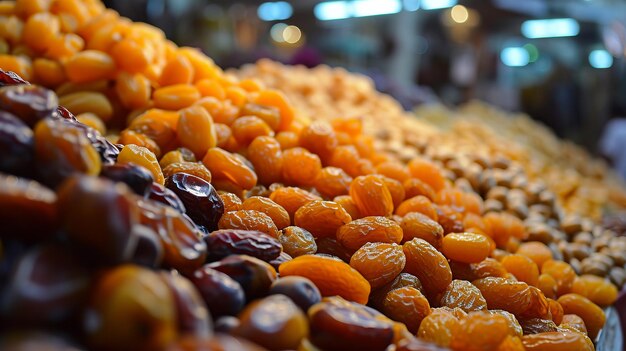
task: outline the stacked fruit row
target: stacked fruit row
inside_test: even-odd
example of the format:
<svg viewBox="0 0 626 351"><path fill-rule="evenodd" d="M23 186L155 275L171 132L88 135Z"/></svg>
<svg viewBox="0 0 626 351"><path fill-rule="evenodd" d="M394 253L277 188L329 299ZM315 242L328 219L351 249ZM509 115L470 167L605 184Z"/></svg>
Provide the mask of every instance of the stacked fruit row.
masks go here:
<svg viewBox="0 0 626 351"><path fill-rule="evenodd" d="M614 303L618 289L608 281L560 260L560 247L553 245L565 228L554 195L542 186L523 179L524 171L506 158L456 158L414 147L402 155L376 147L381 140L366 132L362 119L349 117L309 122L298 115L284 94L253 79L239 80L223 73L211 60L194 49L176 47L153 27L128 21L95 1L67 0L23 0L0 2L0 32L8 54L0 56L0 68L19 72L40 85L27 85L15 75L2 74L0 93L0 208L2 349L16 349L34 344L37 348L64 349L69 346L99 350L297 349L302 350L525 350L559 349L590 350L606 319L602 308ZM525 220L543 218L552 230L542 243ZM625 244L618 238L611 238L610 248Z"/></svg>

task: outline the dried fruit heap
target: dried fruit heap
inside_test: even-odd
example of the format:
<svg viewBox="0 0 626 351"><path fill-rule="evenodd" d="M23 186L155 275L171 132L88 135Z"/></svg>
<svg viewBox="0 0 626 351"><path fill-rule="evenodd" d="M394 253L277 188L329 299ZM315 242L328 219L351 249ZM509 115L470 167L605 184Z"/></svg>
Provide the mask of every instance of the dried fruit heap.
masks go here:
<svg viewBox="0 0 626 351"><path fill-rule="evenodd" d="M238 80L225 74L197 50L176 47L156 28L126 20L96 1L68 0L0 1L0 34L6 54L0 56L0 69L15 71L37 85L27 85L16 77L2 73L0 97L0 215L1 349L13 349L27 344L59 350L69 345L96 350L288 350L385 350L393 344L396 350L542 350L546 349L589 350L605 319L602 307L613 304L618 288L602 276L607 274L620 287L624 281L622 253L626 242L611 236L609 250L588 255L591 269L565 263L554 236L572 234L581 248L591 249L581 241L592 234L594 223L561 221L553 194L539 186L472 183L447 163L413 148L411 159L376 148L376 137L364 133L361 119L348 117L303 123L283 94L252 79ZM529 205L563 228L548 226L547 233L529 230L522 204ZM475 159L484 168L523 174L507 159Z"/></svg>

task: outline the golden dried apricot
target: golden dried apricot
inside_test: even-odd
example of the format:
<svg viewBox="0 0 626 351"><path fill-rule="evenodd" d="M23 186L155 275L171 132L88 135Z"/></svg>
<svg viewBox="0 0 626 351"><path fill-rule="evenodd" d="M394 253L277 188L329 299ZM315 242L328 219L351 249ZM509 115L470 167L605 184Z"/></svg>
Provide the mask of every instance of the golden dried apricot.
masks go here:
<svg viewBox="0 0 626 351"><path fill-rule="evenodd" d="M443 236L443 228L435 221L423 214L418 212L410 212L403 217L400 223L403 233L403 242L409 241L415 238L419 238L428 242L436 248L440 247Z"/></svg>
<svg viewBox="0 0 626 351"><path fill-rule="evenodd" d="M539 271L537 265L529 258L525 256L517 254L513 254L505 257L501 260L502 265L505 267L507 271L515 276L518 280L526 283L533 286L538 286L539 278Z"/></svg>
<svg viewBox="0 0 626 351"><path fill-rule="evenodd" d="M447 260L443 255L430 244L423 239L415 238L403 244L403 248L407 262L405 267L405 271L416 276L421 281L428 296L443 292L449 285L452 281L452 273Z"/></svg>
<svg viewBox="0 0 626 351"><path fill-rule="evenodd" d="M552 260L552 253L548 247L544 244L540 242L531 241L522 243L517 250L516 253L526 256L533 260L540 269L545 261Z"/></svg>
<svg viewBox="0 0 626 351"><path fill-rule="evenodd" d="M409 173L408 168L401 163L397 162L390 161L386 161L376 165L376 169L377 173L398 181L403 183L411 178L410 171ZM415 194L410 197L415 196L421 194Z"/></svg>
<svg viewBox="0 0 626 351"><path fill-rule="evenodd" d="M242 208L242 202L240 198L234 194L232 193L227 192L223 192L219 194L219 195L222 200L224 204L224 213L241 210Z"/></svg>
<svg viewBox="0 0 626 351"><path fill-rule="evenodd" d="M436 192L438 192L443 189L446 185L446 181L443 175L442 171L437 165L432 162L425 159L419 158L415 158L408 163L409 170L413 177L421 180L427 184Z"/></svg>
<svg viewBox="0 0 626 351"><path fill-rule="evenodd" d="M598 333L604 325L605 321L605 315L603 310L588 299L580 295L571 293L560 296L557 301L563 308L564 314L574 314L582 318L588 331L589 337L594 340Z"/></svg>
<svg viewBox="0 0 626 351"><path fill-rule="evenodd" d="M556 294L557 283L555 279L551 275L545 274L539 274L537 286L544 294L548 298L554 299L557 295Z"/></svg>
<svg viewBox="0 0 626 351"><path fill-rule="evenodd" d="M283 207L289 214L293 220L296 211L301 207L310 202L317 200L323 200L318 196L301 188L293 187L282 187L273 191L270 195L270 199Z"/></svg>
<svg viewBox="0 0 626 351"><path fill-rule="evenodd" d="M253 210L238 210L224 213L219 221L218 225L219 229L233 229L256 230L264 233L276 238L278 237L278 229L270 217L265 213Z"/></svg>
<svg viewBox="0 0 626 351"><path fill-rule="evenodd" d="M426 197L419 195L408 199L404 201L396 208L395 213L396 215L403 216L411 212L418 212L423 214L436 221L438 221L438 217L437 212L435 207L430 200Z"/></svg>
<svg viewBox="0 0 626 351"><path fill-rule="evenodd" d="M352 220L347 211L340 205L331 201L323 201L317 200L308 203L299 208L294 215L294 224L311 232L316 238L327 237L334 237L338 229Z"/></svg>
<svg viewBox="0 0 626 351"><path fill-rule="evenodd" d="M165 178L170 177L176 173L184 173L193 175L202 179L210 183L212 178L211 174L207 168L203 164L194 162L182 162L180 163L173 163L164 168L163 169L163 174Z"/></svg>
<svg viewBox="0 0 626 351"><path fill-rule="evenodd" d="M430 314L430 305L426 297L417 289L413 287L402 287L391 291L386 295L382 303L382 312L391 319L404 323L412 334L417 332L423 319Z"/></svg>
<svg viewBox="0 0 626 351"><path fill-rule="evenodd" d="M117 161L119 163L134 163L147 169L152 174L154 181L162 185L164 184L165 179L159 164L155 155L150 151L147 148L131 144L124 146L120 152Z"/></svg>
<svg viewBox="0 0 626 351"><path fill-rule="evenodd" d="M353 180L347 173L340 168L334 167L325 167L320 172L314 184L316 189L325 196L331 198L342 195L348 194L350 185Z"/></svg>
<svg viewBox="0 0 626 351"><path fill-rule="evenodd" d="M337 232L337 241L347 248L355 251L368 242L400 243L402 239L402 230L397 223L384 217L376 216L370 216L354 220L340 227Z"/></svg>
<svg viewBox="0 0 626 351"><path fill-rule="evenodd" d="M257 196L253 196L248 198L243 202L242 207L243 210L253 210L258 211L264 213L270 217L278 229L280 230L290 225L290 218L288 213L284 208L268 198Z"/></svg>
<svg viewBox="0 0 626 351"><path fill-rule="evenodd" d="M239 145L245 146L249 145L254 139L260 136L268 136L273 137L274 131L261 118L254 116L243 116L236 119L230 126L233 136Z"/></svg>
<svg viewBox="0 0 626 351"><path fill-rule="evenodd" d="M343 207L350 215L353 220L355 220L363 217L357 207L352 198L348 195L341 195L334 198L333 201L337 203Z"/></svg>
<svg viewBox="0 0 626 351"><path fill-rule="evenodd" d="M480 262L487 258L491 250L490 244L486 237L480 234L468 233L451 233L443 237L441 247L443 254L450 259L461 262L468 263L475 263Z"/></svg>
<svg viewBox="0 0 626 351"><path fill-rule="evenodd" d="M561 324L563 318L564 312L563 307L555 300L549 298L547 299L551 317L552 321L557 325Z"/></svg>
<svg viewBox="0 0 626 351"><path fill-rule="evenodd" d="M283 160L281 146L276 139L268 136L259 136L252 141L248 147L247 157L253 165L257 174L259 179L259 183L267 185L281 181L282 177L282 172Z"/></svg>
<svg viewBox="0 0 626 351"><path fill-rule="evenodd" d="M283 162L282 175L283 179L286 183L304 186L310 186L314 184L322 168L321 162L319 157L303 148L299 147L296 147L283 151Z"/></svg>
<svg viewBox="0 0 626 351"><path fill-rule="evenodd" d="M466 312L469 312L487 309L487 303L483 297L479 289L477 288L469 282L464 280L453 280L443 293L440 299L440 306L443 306L453 308L460 308Z"/></svg>
<svg viewBox="0 0 626 351"><path fill-rule="evenodd" d="M349 192L361 214L365 216L388 216L392 214L394 208L392 196L386 184L379 176L373 175L368 175L364 176L360 176L354 179L350 186Z"/></svg>
<svg viewBox="0 0 626 351"><path fill-rule="evenodd" d="M609 281L598 276L585 274L575 278L574 282L572 286L571 292L584 296L599 306L607 306L611 305L616 301L618 294L617 288Z"/></svg>
<svg viewBox="0 0 626 351"><path fill-rule="evenodd" d="M495 350L504 340L507 336L509 332L508 324L505 318L499 315L494 315L487 312L473 312L463 319L460 320L460 325L453 337L450 346L452 350L472 351Z"/></svg>
<svg viewBox="0 0 626 351"><path fill-rule="evenodd" d="M411 178L403 181L403 186L405 190L405 194L406 198L410 198L421 195L427 198L431 201L434 201L436 197L435 191L427 184L420 180L416 178Z"/></svg>
<svg viewBox="0 0 626 351"><path fill-rule="evenodd" d="M584 334L573 332L549 332L537 334L526 335L522 337L522 342L526 351L557 351L566 350L589 351L593 351L594 349L593 345Z"/></svg>
<svg viewBox="0 0 626 351"><path fill-rule="evenodd" d="M544 262L541 268L541 273L551 275L555 279L557 284L556 289L556 293L558 297L562 295L570 292L573 284L576 277L576 274L572 267L566 262L551 260L549 260Z"/></svg>
<svg viewBox="0 0 626 351"><path fill-rule="evenodd" d="M294 226L290 226L280 230L278 237L279 242L282 244L284 252L293 257L296 257L308 254L315 254L317 251L317 244L312 234L308 231L302 228Z"/></svg>
<svg viewBox="0 0 626 351"><path fill-rule="evenodd" d="M406 259L401 246L396 244L380 243L371 242L365 244L354 253L350 260L350 266L359 271L364 278L367 279L373 289L375 289L393 281L395 277L399 275L405 267Z"/></svg>
<svg viewBox="0 0 626 351"><path fill-rule="evenodd" d="M327 162L330 158L334 150L338 145L338 141L335 132L329 124L323 121L314 121L304 128L300 134L299 142L302 147L319 156L322 161Z"/></svg>
<svg viewBox="0 0 626 351"><path fill-rule="evenodd" d="M433 308L430 314L423 319L419 327L417 334L418 337L427 341L432 342L442 347L449 347L453 337L460 325L459 320L450 312L441 308Z"/></svg>
<svg viewBox="0 0 626 351"><path fill-rule="evenodd" d="M279 270L280 276L298 275L310 279L318 288L323 296L330 296L339 295L347 300L357 302L363 304L367 303L371 288L367 280L357 271L341 260L314 255L302 255L280 265Z"/></svg>
<svg viewBox="0 0 626 351"><path fill-rule="evenodd" d="M582 318L575 314L564 314L562 318L561 323L559 323L559 327L567 329L587 335L588 334L587 329L584 322Z"/></svg>
<svg viewBox="0 0 626 351"><path fill-rule="evenodd" d="M530 318L546 318L548 315L548 304L546 299L540 290L523 282L512 281L504 278L490 277L486 277L472 282L481 292L487 302L489 309L501 309L512 313L519 317Z"/></svg>
<svg viewBox="0 0 626 351"><path fill-rule="evenodd" d="M179 111L180 117L177 124L177 135L181 145L192 151L198 159L202 158L209 149L217 146L217 136L213 120L206 110L198 106L191 106Z"/></svg>
<svg viewBox="0 0 626 351"><path fill-rule="evenodd" d="M219 148L210 148L202 160L203 163L211 172L215 180L227 180L238 186L248 190L255 186L257 182L257 175L242 159L233 154Z"/></svg>

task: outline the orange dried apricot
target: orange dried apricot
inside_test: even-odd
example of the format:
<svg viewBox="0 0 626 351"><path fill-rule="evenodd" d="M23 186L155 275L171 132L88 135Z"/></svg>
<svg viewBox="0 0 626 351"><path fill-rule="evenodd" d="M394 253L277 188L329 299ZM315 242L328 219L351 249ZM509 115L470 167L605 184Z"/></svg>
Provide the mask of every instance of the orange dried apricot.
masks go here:
<svg viewBox="0 0 626 351"><path fill-rule="evenodd" d="M557 351L566 350L589 351L594 351L593 343L583 334L574 332L558 332L547 332L538 334L524 335L522 338L522 342L526 351Z"/></svg>
<svg viewBox="0 0 626 351"><path fill-rule="evenodd" d="M401 183L397 180L380 175L376 175L382 180L387 187L391 195L392 200L394 208L400 205L405 198L405 191Z"/></svg>
<svg viewBox="0 0 626 351"><path fill-rule="evenodd" d="M400 243L402 239L402 230L397 223L384 217L378 216L369 216L352 221L340 227L336 233L337 241L347 248L355 251L368 242Z"/></svg>
<svg viewBox="0 0 626 351"><path fill-rule="evenodd" d="M340 205L331 201L323 201L317 200L308 203L299 208L294 215L294 224L307 230L313 234L315 238L328 237L334 237L338 229L352 220L347 211Z"/></svg>
<svg viewBox="0 0 626 351"><path fill-rule="evenodd" d="M426 241L418 238L415 238L404 243L403 248L407 262L405 267L405 271L416 276L421 281L428 296L436 294L444 291L452 281L452 273L447 260L439 251Z"/></svg>
<svg viewBox="0 0 626 351"><path fill-rule="evenodd" d="M438 192L443 189L446 185L446 181L443 175L443 173L439 166L438 166L432 162L422 158L415 158L408 163L409 170L413 177L419 179L427 184L436 192Z"/></svg>
<svg viewBox="0 0 626 351"><path fill-rule="evenodd" d="M301 188L293 187L282 187L273 191L270 195L270 199L272 200L284 208L293 220L295 213L299 208L312 201L319 200L323 200L318 196Z"/></svg>
<svg viewBox="0 0 626 351"><path fill-rule="evenodd" d="M564 315L564 311L562 306L555 300L549 298L547 299L551 317L552 321L557 325L561 324Z"/></svg>
<svg viewBox="0 0 626 351"><path fill-rule="evenodd" d="M469 312L487 309L487 303L478 288L477 288L469 282L464 280L453 280L442 294L439 300L441 306L452 308L459 308L469 313Z"/></svg>
<svg viewBox="0 0 626 351"><path fill-rule="evenodd" d="M475 263L480 262L487 258L491 250L490 244L486 237L480 234L468 233L451 233L443 237L441 246L441 250L446 257L453 260L466 263Z"/></svg>
<svg viewBox="0 0 626 351"><path fill-rule="evenodd" d="M274 90L262 90L254 97L252 102L256 104L268 107L273 107L278 109L280 113L280 123L278 127L278 131L283 131L288 129L294 119L294 113L293 109L285 96L281 92Z"/></svg>
<svg viewBox="0 0 626 351"><path fill-rule="evenodd" d="M555 279L557 284L556 291L557 297L562 295L570 292L573 284L576 277L576 274L572 267L567 263L565 262L553 260L545 261L541 267L541 273L551 275Z"/></svg>
<svg viewBox="0 0 626 351"><path fill-rule="evenodd" d="M435 221L423 214L418 212L409 212L401 220L400 225L403 231L403 242L405 242L417 238L423 239L435 247L439 249L443 235L443 228Z"/></svg>
<svg viewBox="0 0 626 351"><path fill-rule="evenodd" d="M290 225L290 218L288 213L284 208L268 198L257 196L253 196L248 198L244 200L241 206L243 210L253 210L258 211L264 213L270 217L276 226L279 230L284 228Z"/></svg>
<svg viewBox="0 0 626 351"><path fill-rule="evenodd" d="M177 125L177 131L178 139L182 145L192 151L197 158L202 158L209 149L217 146L217 137L213 120L206 110L198 106L191 106L179 111L180 115Z"/></svg>
<svg viewBox="0 0 626 351"><path fill-rule="evenodd" d="M429 200L434 201L436 197L435 191L427 184L420 180L416 178L411 178L403 181L403 186L405 190L405 194L407 198L414 197L420 195L427 197Z"/></svg>
<svg viewBox="0 0 626 351"><path fill-rule="evenodd" d="M522 281L530 285L534 286L538 286L539 276L539 270L537 266L534 261L527 257L522 255L516 254L505 256L501 261L502 265L506 268L507 271L515 276L517 280Z"/></svg>
<svg viewBox="0 0 626 351"><path fill-rule="evenodd" d="M282 131L284 132L280 132L276 135L276 139L280 144L282 150L285 150L299 146L299 139L298 135L294 132L290 131Z"/></svg>
<svg viewBox="0 0 626 351"><path fill-rule="evenodd" d="M317 251L317 244L312 234L308 231L302 228L294 226L290 226L282 229L279 233L278 240L282 244L284 252L293 257L296 257L308 254L315 254Z"/></svg>
<svg viewBox="0 0 626 351"><path fill-rule="evenodd" d="M201 95L195 86L183 84L177 84L156 89L153 94L153 101L156 108L167 110L178 110L190 106L200 99Z"/></svg>
<svg viewBox="0 0 626 351"><path fill-rule="evenodd" d="M193 67L190 62L188 58L182 55L177 55L168 61L163 68L159 81L160 86L166 86L180 84L190 84L193 79Z"/></svg>
<svg viewBox="0 0 626 351"><path fill-rule="evenodd" d="M299 142L302 147L318 155L323 162L327 162L329 160L338 144L337 138L335 132L329 124L323 121L314 121L304 128L300 134Z"/></svg>
<svg viewBox="0 0 626 351"><path fill-rule="evenodd" d="M319 157L303 148L299 147L295 147L290 149L283 151L283 161L282 176L284 181L288 183L303 186L308 186L313 185L318 176L321 171L322 165Z"/></svg>
<svg viewBox="0 0 626 351"><path fill-rule="evenodd" d="M257 182L257 177L255 172L240 158L233 154L219 148L210 148L202 160L203 163L211 172L215 180L227 180L247 190L248 190L255 186Z"/></svg>
<svg viewBox="0 0 626 351"><path fill-rule="evenodd" d="M334 167L324 167L320 172L314 184L316 189L325 196L331 198L342 195L348 194L350 185L353 180L345 171L340 168Z"/></svg>
<svg viewBox="0 0 626 351"><path fill-rule="evenodd" d="M497 349L497 351L525 351L525 349L521 340L520 337L516 336L507 335L507 336L500 344Z"/></svg>
<svg viewBox="0 0 626 351"><path fill-rule="evenodd" d="M382 312L391 319L404 323L411 333L417 333L420 325L423 319L430 314L430 305L427 298L417 289L413 287L402 287L391 291L386 295L382 303Z"/></svg>
<svg viewBox="0 0 626 351"><path fill-rule="evenodd" d="M227 192L223 192L219 194L219 195L222 200L224 204L224 213L241 210L242 208L242 202L240 198L236 195L232 193Z"/></svg>
<svg viewBox="0 0 626 351"><path fill-rule="evenodd" d="M390 192L386 184L379 176L373 175L368 175L364 176L360 176L355 178L350 185L349 192L361 214L365 216L390 216L393 212L393 200Z"/></svg>
<svg viewBox="0 0 626 351"><path fill-rule="evenodd" d="M519 317L530 318L546 318L548 314L548 304L546 299L540 290L523 282L512 281L504 278L492 277L486 277L472 282L481 292L487 302L489 309L501 309L512 313Z"/></svg>
<svg viewBox="0 0 626 351"><path fill-rule="evenodd" d="M210 171L206 168L203 164L195 162L184 162L180 163L173 163L162 169L165 179L177 173L185 173L193 175L202 179L210 183L212 178Z"/></svg>
<svg viewBox="0 0 626 351"><path fill-rule="evenodd" d="M352 219L353 220L358 219L363 217L357 207L352 198L348 195L342 195L334 198L333 201L337 203L343 207L350 215Z"/></svg>
<svg viewBox="0 0 626 351"><path fill-rule="evenodd" d="M360 272L365 279L367 279L373 289L380 287L392 281L404 268L406 263L406 259L401 246L396 244L372 242L364 245L353 254L350 260L350 266Z"/></svg>
<svg viewBox="0 0 626 351"><path fill-rule="evenodd" d="M404 201L396 208L395 213L396 215L403 216L411 212L418 212L423 214L436 221L438 221L438 217L437 212L435 207L432 203L428 198L424 196L419 195L408 199Z"/></svg>
<svg viewBox="0 0 626 351"><path fill-rule="evenodd" d="M117 163L133 163L143 167L150 171L153 177L154 181L162 185L164 184L164 177L162 171L155 155L151 151L144 147L131 144L123 147L118 156Z"/></svg>
<svg viewBox="0 0 626 351"><path fill-rule="evenodd" d="M111 57L104 52L93 50L87 50L80 52L68 59L64 64L65 72L70 81L77 83L91 82L101 79L110 79L115 73L116 68L115 63Z"/></svg>
<svg viewBox="0 0 626 351"><path fill-rule="evenodd" d="M376 165L376 173L394 179L403 183L411 178L411 175L407 167L402 164L402 163L390 161L386 161ZM420 194L415 194L410 197L415 196Z"/></svg>
<svg viewBox="0 0 626 351"><path fill-rule="evenodd" d="M485 224L485 228L488 235L493 238L499 248L504 248L511 237L514 237L520 239L526 235L526 231L523 222L518 218L510 214L502 212L501 213L493 212L489 212L483 217L483 221Z"/></svg>
<svg viewBox="0 0 626 351"><path fill-rule="evenodd" d="M270 217L265 213L253 210L239 210L224 213L218 223L219 229L233 229L256 230L276 238L278 237L278 229Z"/></svg>
<svg viewBox="0 0 626 351"><path fill-rule="evenodd" d="M516 252L517 253L528 257L536 263L538 267L542 267L544 262L552 259L552 253L548 247L544 244L540 242L532 241L530 242L525 242L520 245Z"/></svg>
<svg viewBox="0 0 626 351"><path fill-rule="evenodd" d="M279 266L279 272L281 277L293 275L302 276L311 280L318 288L323 296L330 296L339 295L347 300L357 302L363 304L367 303L371 288L367 280L357 271L344 262L340 260L332 258L314 255L302 255L284 263Z"/></svg>
<svg viewBox="0 0 626 351"><path fill-rule="evenodd" d="M453 337L460 325L459 320L450 312L445 309L439 308L432 309L430 314L423 319L419 327L417 334L418 337L427 341L432 342L442 347L449 347Z"/></svg>
<svg viewBox="0 0 626 351"><path fill-rule="evenodd" d="M588 334L591 339L595 339L598 333L604 325L606 317L603 310L588 299L580 295L571 293L560 296L557 301L563 308L564 314L574 314L582 318L588 331Z"/></svg>
<svg viewBox="0 0 626 351"><path fill-rule="evenodd" d="M502 343L509 333L508 324L505 318L499 315L493 315L487 312L480 311L471 313L460 321L460 325L453 337L450 346L452 350L472 351L495 350Z"/></svg>
<svg viewBox="0 0 626 351"><path fill-rule="evenodd" d="M259 183L266 185L278 182L282 179L282 174L283 158L280 144L273 138L268 136L259 136L252 141L248 147L247 152L247 157L254 167L259 179Z"/></svg>
<svg viewBox="0 0 626 351"><path fill-rule="evenodd" d="M562 318L561 323L559 323L559 327L566 329L586 335L588 334L587 329L584 322L582 318L575 314L564 314Z"/></svg>
<svg viewBox="0 0 626 351"><path fill-rule="evenodd" d="M556 294L557 284L556 280L549 274L540 274L538 278L538 282L536 286L542 291L547 298L556 298Z"/></svg>
<svg viewBox="0 0 626 351"><path fill-rule="evenodd" d="M618 288L609 281L603 278L593 275L586 274L575 278L572 287L571 292L581 295L587 298L597 305L602 306L610 306L616 301L618 294Z"/></svg>
<svg viewBox="0 0 626 351"><path fill-rule="evenodd" d="M123 106L130 109L134 109L146 107L149 105L150 97L152 92L149 79L143 75L139 74L131 74L123 72L117 76L116 81L115 89L118 97Z"/></svg>
<svg viewBox="0 0 626 351"><path fill-rule="evenodd" d="M255 138L262 136L268 136L272 137L274 133L270 126L257 116L243 116L236 119L230 126L233 136L239 145L246 146L250 144Z"/></svg>

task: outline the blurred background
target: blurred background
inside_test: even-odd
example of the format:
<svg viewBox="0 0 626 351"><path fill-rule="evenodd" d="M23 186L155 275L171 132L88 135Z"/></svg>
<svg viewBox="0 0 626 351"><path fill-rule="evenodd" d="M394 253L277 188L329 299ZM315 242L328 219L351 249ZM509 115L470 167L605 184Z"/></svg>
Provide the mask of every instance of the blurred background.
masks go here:
<svg viewBox="0 0 626 351"><path fill-rule="evenodd" d="M105 3L131 19L151 23L163 29L168 37L178 44L201 48L223 68L236 68L264 57L291 64L342 66L351 71L367 74L374 79L379 89L394 96L409 110L419 103L439 101L447 105L457 105L473 99L480 99L510 111L523 111L552 128L558 135L573 140L594 152L608 120L626 116L626 0L358 0L336 1L300 0L267 2L251 0L110 0Z"/></svg>

